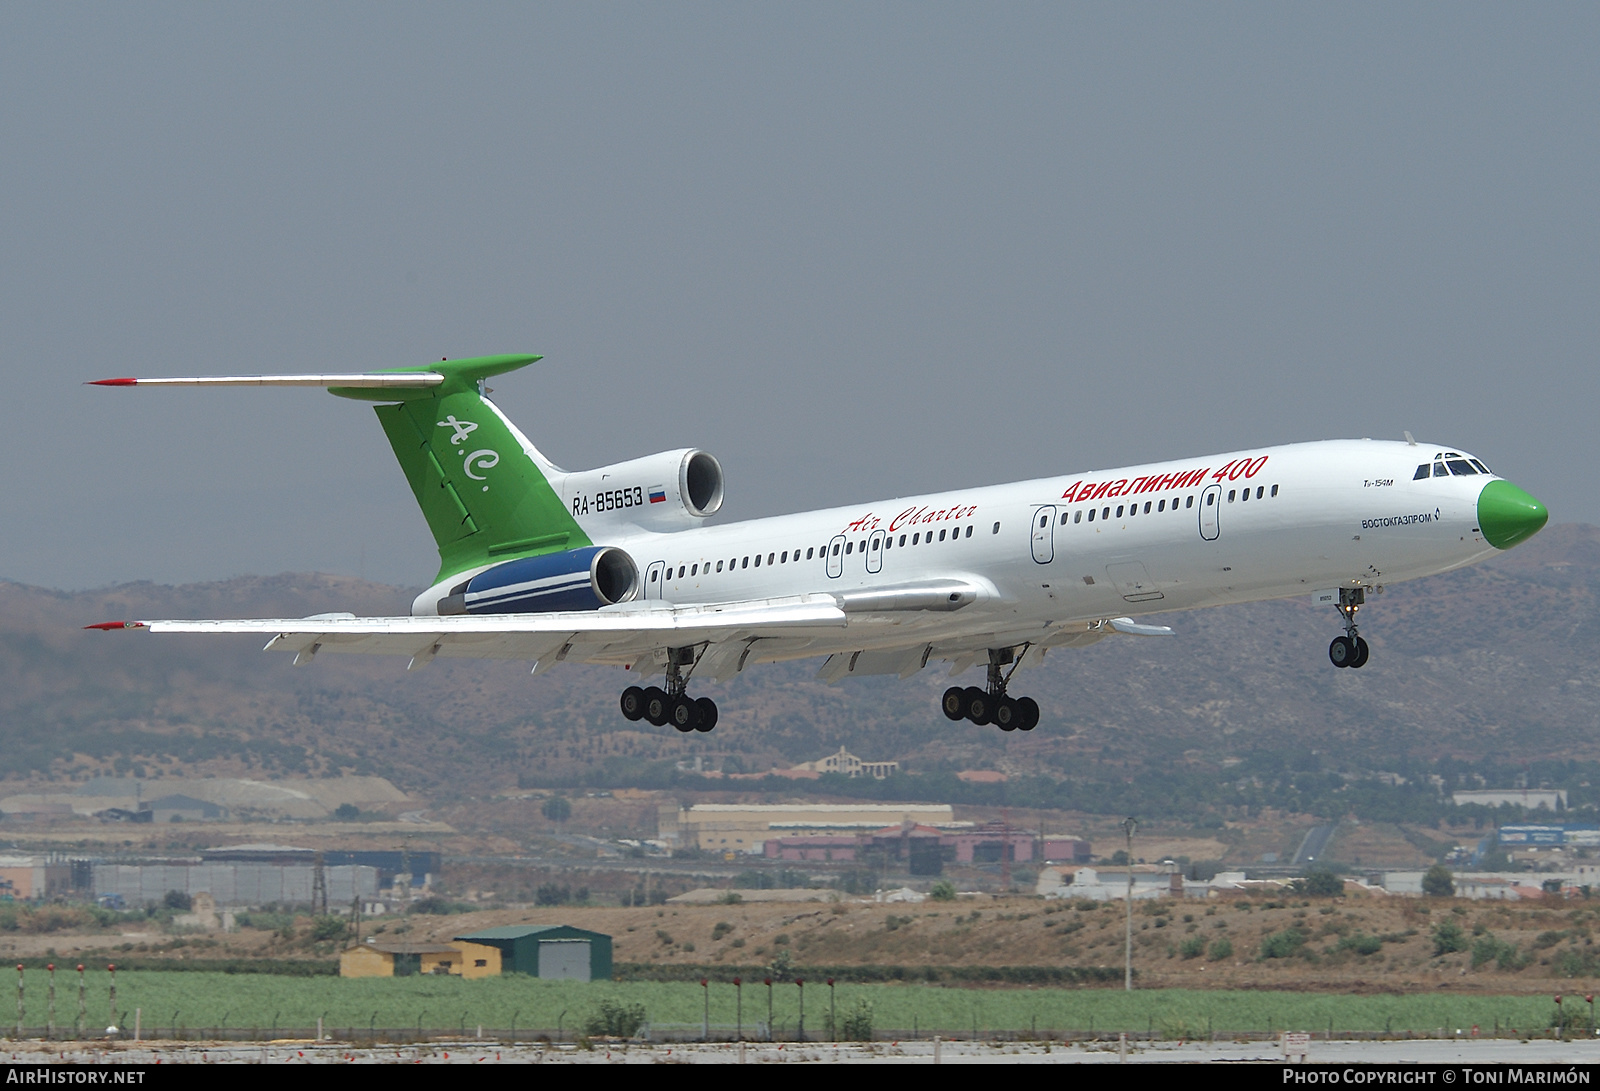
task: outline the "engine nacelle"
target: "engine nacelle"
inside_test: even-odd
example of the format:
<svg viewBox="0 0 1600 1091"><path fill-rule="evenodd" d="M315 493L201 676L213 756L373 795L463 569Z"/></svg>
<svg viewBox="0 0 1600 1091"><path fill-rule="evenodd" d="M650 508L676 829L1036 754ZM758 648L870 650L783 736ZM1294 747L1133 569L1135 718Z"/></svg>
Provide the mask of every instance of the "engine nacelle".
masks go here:
<svg viewBox="0 0 1600 1091"><path fill-rule="evenodd" d="M591 470L567 473L562 480L562 496L571 515L586 522L597 516L658 530L676 530L692 526L719 511L724 495L724 475L719 461L709 454L694 448L665 452Z"/></svg>
<svg viewBox="0 0 1600 1091"><path fill-rule="evenodd" d="M469 614L500 614L590 610L634 599L640 587L638 568L630 555L617 547L591 547L502 562L451 588L449 594L436 601L438 615Z"/></svg>

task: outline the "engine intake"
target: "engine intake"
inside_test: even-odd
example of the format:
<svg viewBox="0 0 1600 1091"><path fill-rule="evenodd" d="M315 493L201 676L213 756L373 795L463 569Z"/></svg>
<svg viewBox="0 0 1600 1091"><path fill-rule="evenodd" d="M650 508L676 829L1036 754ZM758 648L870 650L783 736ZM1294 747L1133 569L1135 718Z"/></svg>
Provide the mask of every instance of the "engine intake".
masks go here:
<svg viewBox="0 0 1600 1091"><path fill-rule="evenodd" d="M476 575L438 602L438 614L502 614L589 610L632 600L639 591L639 572L631 556L617 547L591 547L504 562Z"/></svg>
<svg viewBox="0 0 1600 1091"><path fill-rule="evenodd" d="M591 470L566 473L559 487L572 516L578 520L615 518L620 522L666 531L689 528L719 511L724 499L724 472L716 457L697 449L682 449L652 455Z"/></svg>

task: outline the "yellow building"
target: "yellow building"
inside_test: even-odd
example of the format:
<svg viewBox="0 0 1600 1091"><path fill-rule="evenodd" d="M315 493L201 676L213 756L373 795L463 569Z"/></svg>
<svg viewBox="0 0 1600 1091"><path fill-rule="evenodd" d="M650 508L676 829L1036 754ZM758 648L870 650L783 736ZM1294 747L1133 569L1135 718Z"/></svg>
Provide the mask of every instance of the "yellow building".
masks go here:
<svg viewBox="0 0 1600 1091"><path fill-rule="evenodd" d="M499 975L501 971L501 953L497 947L461 941L448 944L408 943L367 943L347 949L340 956L340 976L349 978L407 976L417 974L450 975L473 979Z"/></svg>
<svg viewBox="0 0 1600 1091"><path fill-rule="evenodd" d="M663 839L675 836L678 847L730 852L761 853L767 840L779 836L833 835L866 832L907 823L945 828L956 826L951 805L898 804L700 804L670 813L664 808L660 823Z"/></svg>

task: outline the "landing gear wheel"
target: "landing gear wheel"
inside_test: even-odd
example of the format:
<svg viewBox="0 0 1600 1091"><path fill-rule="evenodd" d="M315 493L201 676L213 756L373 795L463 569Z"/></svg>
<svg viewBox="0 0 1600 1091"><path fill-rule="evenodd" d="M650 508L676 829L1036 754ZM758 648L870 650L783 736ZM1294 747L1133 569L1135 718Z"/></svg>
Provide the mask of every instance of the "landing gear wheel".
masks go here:
<svg viewBox="0 0 1600 1091"><path fill-rule="evenodd" d="M645 693L642 688L635 686L630 686L623 691L620 700L621 712L628 721L637 721L643 717L645 712Z"/></svg>
<svg viewBox="0 0 1600 1091"><path fill-rule="evenodd" d="M1355 651L1354 657L1348 665L1352 668L1359 668L1365 665L1368 660L1370 651L1368 644L1365 639L1358 636L1354 639Z"/></svg>
<svg viewBox="0 0 1600 1091"><path fill-rule="evenodd" d="M694 729L701 732L710 732L717 724L719 715L717 706L712 699L705 697L695 699L694 704L698 715L698 719Z"/></svg>
<svg viewBox="0 0 1600 1091"><path fill-rule="evenodd" d="M1040 710L1036 701L1028 697L1023 697L1016 700L1019 716L1018 729L1025 732L1033 730L1037 725L1040 719Z"/></svg>
<svg viewBox="0 0 1600 1091"><path fill-rule="evenodd" d="M1001 697L994 703L993 712L993 721L1002 731L1009 732L1015 731L1020 725L1021 716L1017 701L1008 697Z"/></svg>
<svg viewBox="0 0 1600 1091"><path fill-rule="evenodd" d="M977 725L989 724L993 709L993 701L985 691L976 687L968 687L962 691L963 701L963 711L965 718Z"/></svg>
<svg viewBox="0 0 1600 1091"><path fill-rule="evenodd" d="M941 708L945 716L952 721L959 721L965 718L965 701L964 690L960 687L951 687L945 691L941 701Z"/></svg>
<svg viewBox="0 0 1600 1091"><path fill-rule="evenodd" d="M698 719L698 710L693 700L682 694L670 699L668 710L669 721L679 732L688 732L695 729Z"/></svg>
<svg viewBox="0 0 1600 1091"><path fill-rule="evenodd" d="M644 689L644 718L654 726L664 726L667 722L670 711L669 699L664 691L660 687L652 686Z"/></svg>
<svg viewBox="0 0 1600 1091"><path fill-rule="evenodd" d="M1352 666L1358 655L1357 646L1348 636L1341 636L1334 639L1330 644L1328 654L1333 665L1341 669Z"/></svg>

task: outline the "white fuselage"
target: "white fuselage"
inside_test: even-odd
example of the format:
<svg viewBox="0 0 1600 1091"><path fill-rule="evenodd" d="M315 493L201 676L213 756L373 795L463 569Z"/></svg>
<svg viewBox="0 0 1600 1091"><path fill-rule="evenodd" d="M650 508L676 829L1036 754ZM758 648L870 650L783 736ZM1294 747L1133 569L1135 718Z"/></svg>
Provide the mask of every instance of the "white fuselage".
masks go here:
<svg viewBox="0 0 1600 1091"><path fill-rule="evenodd" d="M1347 440L1304 443L934 494L667 533L646 532L616 513L579 519L594 542L626 549L640 567L642 599L686 606L820 593L845 594L955 579L978 589L977 600L959 610L891 615L804 641L764 641L757 660L925 645L944 655L971 648L1067 643L1105 619L1294 596L1339 586L1369 588L1446 571L1496 553L1479 530L1476 501L1490 475L1412 478L1434 449L1401 442ZM418 598L422 608L442 587Z"/></svg>

